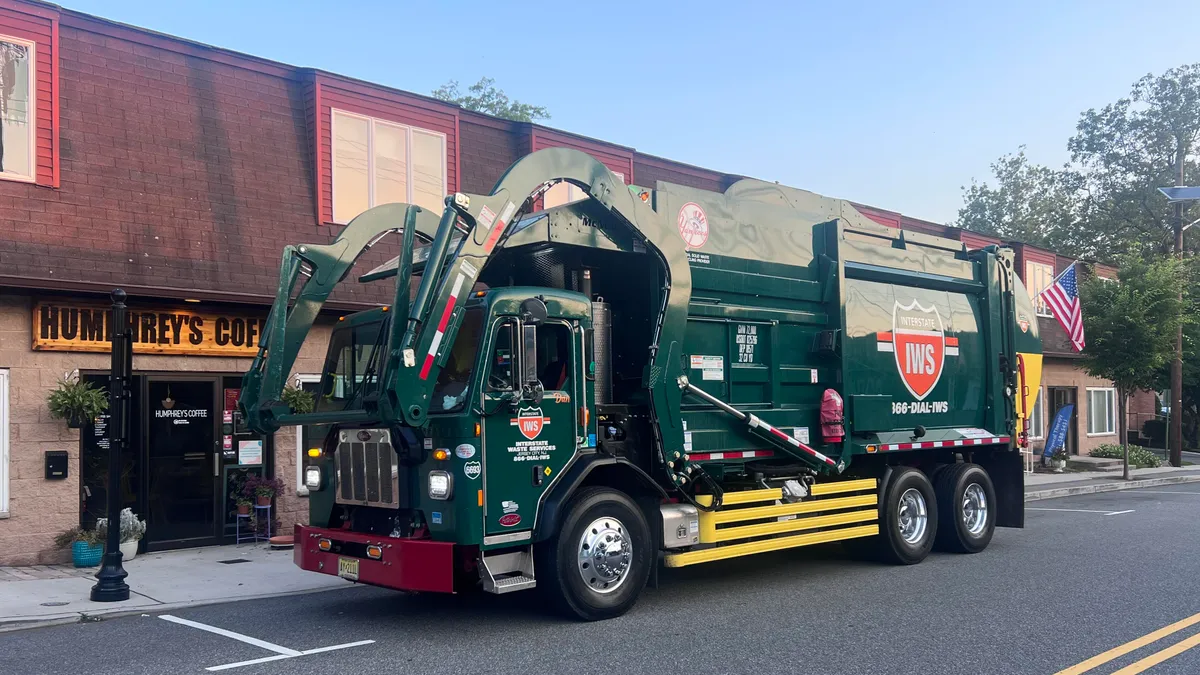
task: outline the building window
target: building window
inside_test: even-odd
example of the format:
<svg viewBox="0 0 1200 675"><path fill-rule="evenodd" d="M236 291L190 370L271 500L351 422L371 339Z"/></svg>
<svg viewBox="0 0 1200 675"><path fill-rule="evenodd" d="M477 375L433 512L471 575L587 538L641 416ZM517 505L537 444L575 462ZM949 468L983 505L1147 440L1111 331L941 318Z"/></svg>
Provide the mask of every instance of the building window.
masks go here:
<svg viewBox="0 0 1200 675"><path fill-rule="evenodd" d="M587 196L583 189L573 184L564 181L556 184L549 189L543 196L543 208L546 209L582 200ZM623 183L625 179L624 174L620 172L613 172Z"/></svg>
<svg viewBox="0 0 1200 675"><path fill-rule="evenodd" d="M1045 436L1045 387L1039 388L1035 405L1029 419L1029 440L1042 440Z"/></svg>
<svg viewBox="0 0 1200 675"><path fill-rule="evenodd" d="M0 368L0 518L7 517L9 512L9 463L10 459L9 450L9 370Z"/></svg>
<svg viewBox="0 0 1200 675"><path fill-rule="evenodd" d="M298 428L296 434L296 456L295 467L297 493L302 496L308 495L309 491L304 483L303 474L304 460L307 450L311 447L323 447L323 438L319 436L316 427L306 425ZM319 396L321 375L311 374L296 374L295 379L295 386L313 395L314 399Z"/></svg>
<svg viewBox="0 0 1200 675"><path fill-rule="evenodd" d="M36 138L35 134L36 88L35 45L31 42L0 35L0 178L27 181L33 181L35 176L36 154Z"/></svg>
<svg viewBox="0 0 1200 675"><path fill-rule="evenodd" d="M1054 269L1051 265L1027 261L1026 265L1025 284L1035 308L1036 316L1048 317L1052 316L1049 306L1039 295L1054 282Z"/></svg>
<svg viewBox="0 0 1200 675"><path fill-rule="evenodd" d="M447 190L446 177L446 135L333 109L332 114L332 178L333 218L336 223L344 224L372 206L396 202L413 204L440 214Z"/></svg>
<svg viewBox="0 0 1200 675"><path fill-rule="evenodd" d="M1088 436L1111 435L1116 434L1115 388L1090 388L1087 390L1088 396L1087 426Z"/></svg>

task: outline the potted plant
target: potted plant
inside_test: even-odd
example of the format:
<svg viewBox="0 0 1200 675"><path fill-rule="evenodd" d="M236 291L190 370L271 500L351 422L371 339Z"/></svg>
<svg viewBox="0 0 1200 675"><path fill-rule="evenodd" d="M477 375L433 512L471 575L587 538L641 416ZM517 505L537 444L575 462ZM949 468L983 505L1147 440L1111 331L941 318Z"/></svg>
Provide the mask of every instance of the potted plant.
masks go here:
<svg viewBox="0 0 1200 675"><path fill-rule="evenodd" d="M130 508L124 508L120 515L120 549L123 555L123 560L131 560L137 555L138 543L146 531L146 521L139 520ZM107 518L97 519L96 530L96 535L102 545L107 543Z"/></svg>
<svg viewBox="0 0 1200 675"><path fill-rule="evenodd" d="M247 499L254 498L258 506L269 506L274 497L285 489L284 483L275 477L268 478L250 474L243 485L242 497Z"/></svg>
<svg viewBox="0 0 1200 675"><path fill-rule="evenodd" d="M100 564L104 551L104 547L95 530L86 530L80 527L74 527L57 536L55 542L56 548L63 549L70 547L72 554L72 561L75 567L79 568L94 567Z"/></svg>
<svg viewBox="0 0 1200 675"><path fill-rule="evenodd" d="M1059 448L1051 455L1051 464L1052 470L1056 473L1062 473L1066 466L1067 460L1069 456L1064 448Z"/></svg>
<svg viewBox="0 0 1200 675"><path fill-rule="evenodd" d="M242 515L246 515L250 514L251 506L252 502L248 497L240 496L236 499L237 514Z"/></svg>
<svg viewBox="0 0 1200 675"><path fill-rule="evenodd" d="M289 385L283 389L281 396L281 401L289 406L294 413L299 414L304 414L311 413L314 408L314 397L312 393L295 386Z"/></svg>
<svg viewBox="0 0 1200 675"><path fill-rule="evenodd" d="M58 382L58 386L47 396L47 403L52 419L66 419L70 428L80 428L84 423L95 419L108 408L108 393L102 388L96 388L89 382L81 381L77 372L65 374Z"/></svg>

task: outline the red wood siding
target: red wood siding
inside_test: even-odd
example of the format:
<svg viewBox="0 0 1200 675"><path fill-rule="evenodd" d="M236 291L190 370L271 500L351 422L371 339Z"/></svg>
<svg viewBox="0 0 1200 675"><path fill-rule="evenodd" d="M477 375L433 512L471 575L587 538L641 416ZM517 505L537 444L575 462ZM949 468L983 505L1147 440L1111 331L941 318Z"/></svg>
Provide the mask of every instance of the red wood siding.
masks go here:
<svg viewBox="0 0 1200 675"><path fill-rule="evenodd" d="M332 176L332 147L331 132L332 110L337 109L410 126L446 135L446 173L448 194L458 190L458 108L429 99L374 87L322 73L316 73L313 88L316 114L317 162L320 223L333 223Z"/></svg>
<svg viewBox="0 0 1200 675"><path fill-rule="evenodd" d="M654 189L659 181L722 193L731 185L742 177L726 174L657 157L636 152L632 161L637 178L637 185Z"/></svg>
<svg viewBox="0 0 1200 675"><path fill-rule="evenodd" d="M539 126L532 125L530 140L530 151L535 152L542 149L556 147L572 148L587 153L613 171L622 174L626 185L635 183L633 151L627 148Z"/></svg>
<svg viewBox="0 0 1200 675"><path fill-rule="evenodd" d="M901 214L894 212L886 211L858 204L853 204L858 211L872 220L887 227L897 228L901 227Z"/></svg>
<svg viewBox="0 0 1200 675"><path fill-rule="evenodd" d="M908 231L917 232L942 237L946 237L946 226L936 223L906 216L901 216L901 228Z"/></svg>
<svg viewBox="0 0 1200 675"><path fill-rule="evenodd" d="M954 228L953 232L957 233L957 238L965 244L970 250L980 249L990 245L997 245L1001 244L1001 239L991 236Z"/></svg>
<svg viewBox="0 0 1200 675"><path fill-rule="evenodd" d="M34 42L36 46L35 53L35 119L36 123L35 140L36 148L35 179L37 184L58 187L58 179L58 20L56 15L46 8L41 8L0 0L0 34Z"/></svg>

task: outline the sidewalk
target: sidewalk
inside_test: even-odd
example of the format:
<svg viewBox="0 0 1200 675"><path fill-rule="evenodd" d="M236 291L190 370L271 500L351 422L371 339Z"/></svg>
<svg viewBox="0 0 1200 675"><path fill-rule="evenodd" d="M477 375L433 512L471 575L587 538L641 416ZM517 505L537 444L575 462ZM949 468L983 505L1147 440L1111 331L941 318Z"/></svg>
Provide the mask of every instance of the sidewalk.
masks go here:
<svg viewBox="0 0 1200 675"><path fill-rule="evenodd" d="M54 623L66 623L99 616L142 611L155 612L199 605L346 588L354 584L332 576L303 571L292 564L292 550L272 551L261 545L225 546L143 554L124 564L131 593L129 601L110 603L91 603L89 596L98 568L78 569L68 566L44 566L17 568L0 568L0 631Z"/></svg>
<svg viewBox="0 0 1200 675"><path fill-rule="evenodd" d="M1102 471L1091 471L1055 474L1025 474L1025 502L1076 495L1183 483L1200 482L1200 466L1186 466L1179 468L1166 466L1157 468L1131 469L1131 480L1125 482L1120 472Z"/></svg>

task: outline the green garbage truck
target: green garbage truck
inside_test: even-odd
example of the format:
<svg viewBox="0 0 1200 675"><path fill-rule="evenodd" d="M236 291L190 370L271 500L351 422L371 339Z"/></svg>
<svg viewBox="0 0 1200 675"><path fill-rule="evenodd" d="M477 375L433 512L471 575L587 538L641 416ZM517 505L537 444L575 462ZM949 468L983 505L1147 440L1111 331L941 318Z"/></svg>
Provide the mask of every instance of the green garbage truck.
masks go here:
<svg viewBox="0 0 1200 675"><path fill-rule="evenodd" d="M286 246L276 296L257 355L244 378L238 410L252 429L267 434L287 425L309 425L324 442L306 450L303 474L309 493L309 524L295 526L294 562L304 569L407 592L507 592L537 589L568 615L591 621L625 613L657 570L841 540L851 552L899 564L918 564L933 547L972 554L986 548L996 527L1023 527L1023 445L1040 378L1041 348L1034 310L1007 248L968 249L962 242L887 227L868 219L847 202L748 178L718 193L663 182L634 192L595 158L571 149L547 149L526 156L510 167L489 195L453 193L440 214L405 203L376 206L350 221L332 243ZM304 341L338 283L376 285L391 302L334 319L313 410L293 410L282 394ZM586 199L543 209L545 191L564 181L580 188ZM366 252L386 241L399 255L370 269L354 267Z"/></svg>

